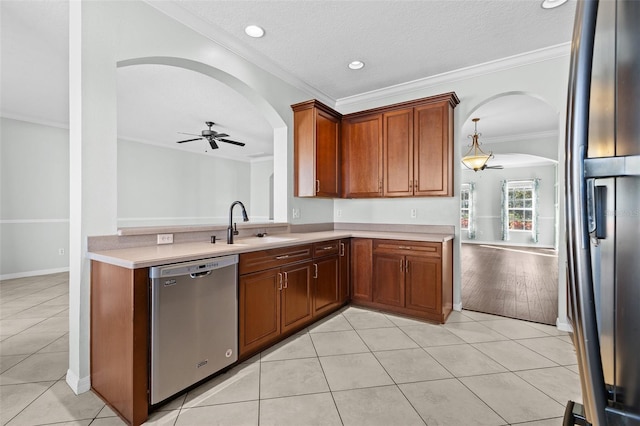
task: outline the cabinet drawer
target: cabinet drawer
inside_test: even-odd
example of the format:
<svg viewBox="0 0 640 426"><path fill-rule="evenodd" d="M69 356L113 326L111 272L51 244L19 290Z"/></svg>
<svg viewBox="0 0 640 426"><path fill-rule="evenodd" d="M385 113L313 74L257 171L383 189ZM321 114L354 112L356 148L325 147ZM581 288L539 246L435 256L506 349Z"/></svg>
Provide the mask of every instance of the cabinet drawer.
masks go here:
<svg viewBox="0 0 640 426"><path fill-rule="evenodd" d="M374 240L374 252L402 254L409 255L420 256L441 257L442 251L442 243L436 243L416 241L390 240Z"/></svg>
<svg viewBox="0 0 640 426"><path fill-rule="evenodd" d="M339 254L339 250L340 246L339 244L339 240L330 240L332 241L319 242L313 244L313 257L316 258L331 255Z"/></svg>
<svg viewBox="0 0 640 426"><path fill-rule="evenodd" d="M287 247L272 249L240 254L239 265L239 274L241 275L268 269L311 259L312 255L312 244L307 244L291 247Z"/></svg>

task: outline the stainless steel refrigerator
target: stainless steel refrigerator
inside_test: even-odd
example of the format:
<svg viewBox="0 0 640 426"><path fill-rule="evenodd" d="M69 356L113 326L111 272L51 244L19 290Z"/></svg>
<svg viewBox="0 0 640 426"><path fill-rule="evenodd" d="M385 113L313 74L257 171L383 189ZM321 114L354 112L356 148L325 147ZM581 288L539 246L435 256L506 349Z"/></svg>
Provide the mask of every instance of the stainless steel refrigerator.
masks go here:
<svg viewBox="0 0 640 426"><path fill-rule="evenodd" d="M566 160L566 212L568 259L568 302L582 385L583 404L568 403L563 424L620 425L640 425L640 0L578 0L573 37L567 117Z"/></svg>

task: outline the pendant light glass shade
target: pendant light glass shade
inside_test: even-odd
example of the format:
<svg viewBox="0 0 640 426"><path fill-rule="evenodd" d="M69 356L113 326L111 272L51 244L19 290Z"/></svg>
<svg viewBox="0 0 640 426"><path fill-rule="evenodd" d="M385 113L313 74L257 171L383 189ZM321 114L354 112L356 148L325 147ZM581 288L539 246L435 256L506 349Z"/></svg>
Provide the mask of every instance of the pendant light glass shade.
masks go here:
<svg viewBox="0 0 640 426"><path fill-rule="evenodd" d="M473 135L469 135L472 139L472 144L467 152L462 158L462 162L466 167L475 171L482 170L486 168L486 164L489 159L493 157L492 151L488 154L481 150L479 146L479 141L478 139L480 135L477 131L477 122L481 119L477 118L472 119L475 126L474 133Z"/></svg>

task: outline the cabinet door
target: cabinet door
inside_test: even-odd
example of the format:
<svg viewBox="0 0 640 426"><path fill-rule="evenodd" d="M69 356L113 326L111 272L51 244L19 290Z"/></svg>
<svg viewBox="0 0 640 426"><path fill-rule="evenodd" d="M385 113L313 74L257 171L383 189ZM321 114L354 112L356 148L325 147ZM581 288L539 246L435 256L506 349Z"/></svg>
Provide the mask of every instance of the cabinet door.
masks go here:
<svg viewBox="0 0 640 426"><path fill-rule="evenodd" d="M326 257L314 261L314 282L313 315L319 315L335 307L340 303L339 296L339 258L336 254L332 256Z"/></svg>
<svg viewBox="0 0 640 426"><path fill-rule="evenodd" d="M339 147L340 123L337 118L320 110L316 110L316 139L315 154L316 162L315 166L316 180L316 190L315 195L319 197L339 197L340 188L339 185Z"/></svg>
<svg viewBox="0 0 640 426"><path fill-rule="evenodd" d="M383 195L386 197L413 196L414 175L413 170L414 163L413 158L414 153L413 146L413 116L414 112L413 108L409 108L383 114L384 144L384 186Z"/></svg>
<svg viewBox="0 0 640 426"><path fill-rule="evenodd" d="M312 276L311 272L312 266L312 262L306 262L304 263L281 268L283 276L283 286L281 300L281 332L284 333L290 329L295 328L311 319L312 317L312 308L311 304L312 300Z"/></svg>
<svg viewBox="0 0 640 426"><path fill-rule="evenodd" d="M374 270L373 279L373 301L382 304L404 307L405 303L404 278L404 256L389 254L373 254L373 261Z"/></svg>
<svg viewBox="0 0 640 426"><path fill-rule="evenodd" d="M340 114L328 107L315 100L292 105L294 113L294 195L298 197L338 197L340 192L339 171Z"/></svg>
<svg viewBox="0 0 640 426"><path fill-rule="evenodd" d="M341 304L349 300L350 286L350 273L351 269L350 258L350 239L344 239L340 241L339 264L339 300Z"/></svg>
<svg viewBox="0 0 640 426"><path fill-rule="evenodd" d="M355 300L372 301L372 253L373 241L369 239L354 238L351 242L351 297Z"/></svg>
<svg viewBox="0 0 640 426"><path fill-rule="evenodd" d="M342 165L343 187L343 197L349 198L366 197L382 197L382 114L374 114L345 120L343 124L343 144Z"/></svg>
<svg viewBox="0 0 640 426"><path fill-rule="evenodd" d="M414 196L453 196L452 178L453 172L452 168L453 150L453 111L448 102L444 102L414 108Z"/></svg>
<svg viewBox="0 0 640 426"><path fill-rule="evenodd" d="M442 297L441 293L442 281L441 259L428 257L406 256L406 269L405 273L406 281L406 307L412 309L426 311L440 314L442 307Z"/></svg>
<svg viewBox="0 0 640 426"><path fill-rule="evenodd" d="M277 339L280 333L280 317L281 275L278 268L242 276L239 281L239 356L264 346Z"/></svg>

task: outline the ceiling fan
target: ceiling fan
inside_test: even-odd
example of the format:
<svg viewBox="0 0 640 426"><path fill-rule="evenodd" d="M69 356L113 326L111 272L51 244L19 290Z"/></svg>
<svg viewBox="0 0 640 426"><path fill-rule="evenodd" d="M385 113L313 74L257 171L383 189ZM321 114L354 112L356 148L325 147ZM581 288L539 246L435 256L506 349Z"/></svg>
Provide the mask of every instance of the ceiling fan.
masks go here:
<svg viewBox="0 0 640 426"><path fill-rule="evenodd" d="M182 143L194 141L203 139L207 139L212 149L219 149L217 142L223 142L240 146L245 146L245 143L235 141L228 139L224 139L230 135L224 133L220 133L212 130L212 126L216 123L208 121L204 123L208 126L208 129L202 130L200 137L179 141L176 143ZM188 135L197 136L199 135L187 133L179 132L177 133Z"/></svg>

